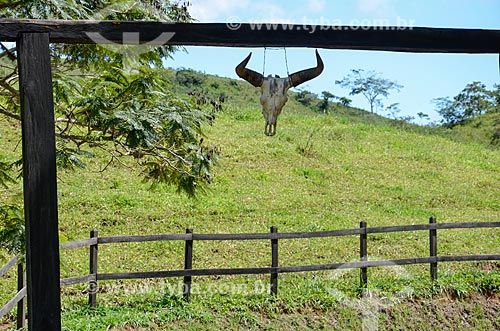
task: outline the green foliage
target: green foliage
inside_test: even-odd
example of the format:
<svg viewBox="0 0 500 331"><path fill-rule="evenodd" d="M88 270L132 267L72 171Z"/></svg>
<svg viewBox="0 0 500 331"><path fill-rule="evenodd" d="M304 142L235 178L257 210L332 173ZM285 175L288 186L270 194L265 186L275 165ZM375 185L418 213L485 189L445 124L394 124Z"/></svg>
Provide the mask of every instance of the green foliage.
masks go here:
<svg viewBox="0 0 500 331"><path fill-rule="evenodd" d="M204 82L204 78L202 75L191 69L184 69L176 72L175 78L177 83L189 88L197 87L201 86Z"/></svg>
<svg viewBox="0 0 500 331"><path fill-rule="evenodd" d="M131 156L144 166L142 172L146 179L158 183L168 183L192 196L210 181L210 169L214 160L214 150L204 146L202 129L205 124L211 124L214 118L213 114L190 102L180 99L172 93L168 78L163 68L163 60L171 55L175 49L169 46L146 49L126 46L116 50L96 45L53 44L51 48L54 70L54 91L56 110L57 162L58 166L72 169L85 167L82 157L90 158L94 154L91 150L96 148L108 152L111 160L118 162L122 157ZM0 7L3 16L37 18L131 20L157 20L175 22L191 21L186 3L150 0L136 1L119 0L98 2L82 0L75 1L57 0L47 1L31 0ZM6 93L0 93L0 106L5 108L3 114L19 120L19 105L15 54L3 45L4 55L3 60L12 73L5 72L1 89ZM198 85L202 82L197 75L180 71L177 78L187 85ZM127 50L136 51L132 63L127 58ZM0 184L5 185L9 178L1 171Z"/></svg>
<svg viewBox="0 0 500 331"><path fill-rule="evenodd" d="M317 99L317 98L316 94L313 93L306 90L303 90L298 93L297 93L295 97L298 102L303 105L307 107L307 106L311 106Z"/></svg>
<svg viewBox="0 0 500 331"><path fill-rule="evenodd" d="M56 157L56 164L58 168L64 168L72 170L75 170L75 168L81 168L81 169L86 167L86 163L82 159L83 156L89 158L94 156L94 154L90 152L84 150L71 148L67 147L64 141L57 142Z"/></svg>
<svg viewBox="0 0 500 331"><path fill-rule="evenodd" d="M322 94L322 99L319 103L318 106L319 110L323 113L327 113L329 108L329 102L337 97L331 93L327 91L323 91Z"/></svg>
<svg viewBox="0 0 500 331"><path fill-rule="evenodd" d="M399 91L403 86L394 81L383 78L381 78L379 73L371 71L366 72L362 69L352 69L348 76L345 77L341 80L337 80L335 83L350 90L349 95L354 95L361 94L366 98L370 105L370 110L373 114L376 107L382 107L382 98L387 98L389 95L391 90Z"/></svg>
<svg viewBox="0 0 500 331"><path fill-rule="evenodd" d="M12 173L13 164L12 162L8 162L4 157L0 157L0 185L7 189L8 187L7 183L14 183L17 181L13 178Z"/></svg>
<svg viewBox="0 0 500 331"><path fill-rule="evenodd" d="M163 83L166 79L162 70L143 67L137 72L129 75L120 70L115 69L87 82L80 97L76 98L73 107L74 122L91 124L92 130L81 136L74 136L69 138L81 145L85 144L96 145L106 148L111 141L117 154L133 156L144 168L142 172L146 180L150 180L155 184L163 183L177 186L179 192L184 191L191 196L202 189L202 183L208 183L210 179L210 168L214 161L214 150L203 146L201 137L203 125L211 123L213 116L200 110L197 106L173 95Z"/></svg>
<svg viewBox="0 0 500 331"><path fill-rule="evenodd" d="M496 86L496 90L491 91L487 89L485 84L476 81L467 85L461 92L452 98L450 97L443 97L432 100L436 106L436 110L443 119L442 122L445 126L451 128L457 125L465 123L468 120L489 112L498 112L500 108L498 93L498 86Z"/></svg>
<svg viewBox="0 0 500 331"><path fill-rule="evenodd" d="M350 107L350 106L352 102L352 100L348 98L344 97L340 97L339 100L341 104L345 107Z"/></svg>
<svg viewBox="0 0 500 331"><path fill-rule="evenodd" d="M16 205L0 205L0 247L7 250L11 254L16 255L25 252L25 231L23 214L21 209Z"/></svg>

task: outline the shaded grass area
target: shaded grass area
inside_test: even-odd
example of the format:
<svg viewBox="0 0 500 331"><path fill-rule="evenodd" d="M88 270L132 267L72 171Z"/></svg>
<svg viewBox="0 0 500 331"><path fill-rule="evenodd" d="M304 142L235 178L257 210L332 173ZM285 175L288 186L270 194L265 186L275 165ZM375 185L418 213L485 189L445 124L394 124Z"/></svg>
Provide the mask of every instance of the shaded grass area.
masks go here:
<svg viewBox="0 0 500 331"><path fill-rule="evenodd" d="M315 114L291 99L280 118L277 135L272 138L263 135L264 124L255 92L223 78L217 88L233 95L212 127L207 128L207 138L221 153L216 176L207 193L194 200L176 194L172 188L159 186L153 190L138 177L138 169L113 163L104 171L108 158L97 151L96 157L88 160L88 168L75 172L59 169L58 181L60 232L61 242L87 238L91 229L98 229L101 236L182 233L190 226L198 233L228 233L267 232L274 224L280 232L333 230L358 227L362 219L370 226L424 224L432 214L441 222L500 221L500 155L497 151L473 141L456 142L437 130L402 125L358 110L337 108L328 115ZM99 307L96 311L86 309L86 285L75 286L63 289L64 323L66 330L146 330L185 329L195 330L246 329L359 329L362 323L361 312L344 303L338 292L359 300L358 271L280 275L280 295L272 299L267 293L268 276L195 278L200 294L194 294L190 303L183 302L179 293L169 293L179 279L163 280L100 282L98 297ZM458 326L488 330L498 328L497 305L490 305L491 312L477 308L494 297L500 286L499 265L494 263L441 263L439 267L439 284L430 285L428 266L412 266L394 269L369 269L370 287L395 295L408 287L412 291L385 311L380 318L386 330L411 329L433 329L425 315L436 305L435 319L445 330ZM182 269L184 242L155 243L101 245L99 249L99 272L123 272ZM221 268L270 266L270 243L265 241L239 242L195 242L193 268ZM280 241L280 265L294 265L345 262L359 259L359 240L354 237ZM500 243L500 229L478 229L474 230L447 230L438 232L438 253L444 255L497 253ZM368 253L373 260L428 256L428 232L368 235ZM88 273L88 250L61 251L61 275L66 278ZM20 150L14 150L21 134L16 124L6 123L2 128L1 148L13 161ZM220 293L204 296L210 286L231 292L231 284L239 284L247 289L264 288L263 292L238 295ZM0 283L0 304L14 294L15 275L11 272ZM439 310L449 296L462 298L456 310ZM2 197L10 199L20 186L9 192L1 191ZM5 252L1 252L0 261L9 258ZM482 293L481 299L470 296L475 293Z"/></svg>
<svg viewBox="0 0 500 331"><path fill-rule="evenodd" d="M500 302L498 295L476 294L461 298L454 297L449 293L436 294L431 297L386 297L388 292L378 292L369 296L350 295L346 292L344 297L337 295L337 291L342 291L342 283L337 288L333 282L326 283L317 279L304 280L296 279L285 283L290 290L276 297L272 297L266 294L248 294L202 293L193 295L191 302L185 302L181 296L170 294L167 284L156 284L155 290L139 290L135 292L130 291L124 296L118 293L118 298L104 295L104 302L96 309L87 308L84 300L77 300L70 303L66 301L63 313L63 330L219 330L223 328L231 330L280 330L284 329L309 330L325 329L332 330L357 330L374 324L381 330L494 330L500 327L498 313Z"/></svg>

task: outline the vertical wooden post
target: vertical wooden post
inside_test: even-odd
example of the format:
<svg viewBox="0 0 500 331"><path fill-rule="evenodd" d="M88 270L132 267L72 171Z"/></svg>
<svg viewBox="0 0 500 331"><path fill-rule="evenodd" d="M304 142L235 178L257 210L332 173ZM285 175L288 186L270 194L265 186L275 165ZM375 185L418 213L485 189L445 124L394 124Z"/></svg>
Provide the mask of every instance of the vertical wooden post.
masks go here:
<svg viewBox="0 0 500 331"><path fill-rule="evenodd" d="M17 43L21 109L23 160L23 182L26 235L28 315L28 327L30 331L61 330L60 278L58 224L55 135L54 110L50 55L49 48L49 33L20 33Z"/></svg>
<svg viewBox="0 0 500 331"><path fill-rule="evenodd" d="M97 282L98 264L98 243L94 244L95 245L90 245L89 250L89 265L90 269L89 274L95 276L95 280L89 282L89 306L95 309L96 305L98 286ZM98 238L98 231L93 229L90 233L90 238Z"/></svg>
<svg viewBox="0 0 500 331"><path fill-rule="evenodd" d="M193 250L193 241L192 239L190 240L186 240L185 245L185 258L184 269L187 270L191 270L192 268ZM191 276L184 276L184 293L183 293L185 301L189 301L191 292L191 288L192 278ZM186 228L186 234L193 234L193 230L192 228L188 228L187 230Z"/></svg>
<svg viewBox="0 0 500 331"><path fill-rule="evenodd" d="M21 329L21 328L25 327L26 315L26 296L25 296L18 302L17 307L17 329ZM24 267L22 263L19 263L17 267L18 278L18 282L17 287L18 292L22 290L26 285L26 279L25 274Z"/></svg>
<svg viewBox="0 0 500 331"><path fill-rule="evenodd" d="M429 232L430 255L430 257L436 257L437 255L437 229L430 229ZM437 275L437 262L431 262L430 265L430 272L432 282L437 281L438 276ZM437 222L436 217L432 215L429 220L430 225L431 224L436 224Z"/></svg>
<svg viewBox="0 0 500 331"><path fill-rule="evenodd" d="M273 268L277 268L278 266L278 239L272 239L271 241L272 255L271 267ZM277 271L273 271L272 273L271 271L270 287L270 291L271 295L277 295L278 291L278 273ZM273 226L270 229L271 233L276 233L277 235L278 231L277 227Z"/></svg>
<svg viewBox="0 0 500 331"><path fill-rule="evenodd" d="M365 230L360 234L360 261L367 261L367 234L366 230L367 226L367 222L361 220L360 224L360 228ZM361 269L360 267L360 288L364 289L365 288L367 287L367 269L366 267L362 267Z"/></svg>

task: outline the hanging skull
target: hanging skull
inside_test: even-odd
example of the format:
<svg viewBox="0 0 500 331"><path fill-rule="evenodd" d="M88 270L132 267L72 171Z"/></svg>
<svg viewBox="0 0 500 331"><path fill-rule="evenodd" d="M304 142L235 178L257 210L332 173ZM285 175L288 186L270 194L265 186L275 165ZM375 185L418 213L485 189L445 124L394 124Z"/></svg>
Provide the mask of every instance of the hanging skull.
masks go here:
<svg viewBox="0 0 500 331"><path fill-rule="evenodd" d="M265 77L261 74L245 67L251 58L252 52L236 67L236 72L239 77L247 81L255 87L260 87L262 91L260 102L262 106L264 117L266 121L265 128L265 134L269 136L275 135L276 131L277 118L280 114L283 107L288 99L287 92L291 87L295 87L320 75L324 68L323 62L317 50L316 52L317 67L304 70L291 74L285 78L281 78L278 76L272 77L271 75Z"/></svg>

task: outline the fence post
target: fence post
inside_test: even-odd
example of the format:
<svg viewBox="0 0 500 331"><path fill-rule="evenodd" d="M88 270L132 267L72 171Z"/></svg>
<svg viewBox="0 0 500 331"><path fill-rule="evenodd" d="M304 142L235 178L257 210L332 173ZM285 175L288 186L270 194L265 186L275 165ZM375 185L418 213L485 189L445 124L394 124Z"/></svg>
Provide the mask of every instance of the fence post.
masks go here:
<svg viewBox="0 0 500 331"><path fill-rule="evenodd" d="M89 257L90 275L95 275L95 280L89 281L89 307L96 308L97 292L98 288L97 284L98 262L98 245L97 240L95 244L89 246L89 253L90 251ZM94 229L90 233L90 238L98 238L98 231Z"/></svg>
<svg viewBox="0 0 500 331"><path fill-rule="evenodd" d="M21 329L21 328L25 327L26 315L26 296L25 296L18 302L17 307L17 329ZM20 291L26 286L26 276L23 263L19 263L17 267L18 279L17 290Z"/></svg>
<svg viewBox="0 0 500 331"><path fill-rule="evenodd" d="M278 239L271 239L272 256L271 267L273 268L277 268L278 266ZM271 276L270 291L271 295L277 295L278 289L278 273L277 271L273 271L271 272ZM277 234L278 230L277 227L273 226L270 229L271 233L273 233Z"/></svg>
<svg viewBox="0 0 500 331"><path fill-rule="evenodd" d="M430 255L430 257L436 257L437 255L437 229L430 229L429 232ZM438 276L437 275L437 262L431 262L430 265L430 272L432 282L437 281ZM429 218L429 224L435 224L437 223L435 215Z"/></svg>
<svg viewBox="0 0 500 331"><path fill-rule="evenodd" d="M361 221L360 224L360 228L364 230L360 234L360 261L367 261L367 234L366 230L367 226L367 222L365 221ZM360 268L360 288L365 289L367 286L367 267L364 267Z"/></svg>
<svg viewBox="0 0 500 331"><path fill-rule="evenodd" d="M277 268L278 266L278 239L271 239L271 266L272 268ZM275 269L275 271L271 271L271 295L277 295L278 293L278 273ZM271 226L271 233L278 233L278 228L274 226Z"/></svg>
<svg viewBox="0 0 500 331"><path fill-rule="evenodd" d="M186 240L185 243L185 257L184 270L188 270L192 269L193 247L193 241L192 239L190 240ZM184 286L183 290L184 290L183 296L186 301L189 301L191 292L191 287L192 277L190 276L184 276ZM193 234L193 229L191 228L187 228L186 230L186 234Z"/></svg>

